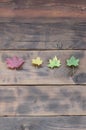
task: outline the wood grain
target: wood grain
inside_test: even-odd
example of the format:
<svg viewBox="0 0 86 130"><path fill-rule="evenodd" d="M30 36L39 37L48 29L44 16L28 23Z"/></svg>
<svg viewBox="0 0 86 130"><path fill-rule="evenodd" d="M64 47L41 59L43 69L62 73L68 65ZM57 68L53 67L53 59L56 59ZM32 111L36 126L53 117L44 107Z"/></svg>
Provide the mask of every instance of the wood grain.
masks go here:
<svg viewBox="0 0 86 130"><path fill-rule="evenodd" d="M0 116L9 116L7 117L0 117L0 130L86 130L86 68L86 0L0 0ZM16 55L22 57L25 61L24 67L19 70L9 70L5 64L6 58L11 57ZM71 69L66 66L66 59L73 55L80 59L80 63L79 68L75 68L75 74L71 76ZM56 55L60 59L62 64L61 68L51 70L47 66L49 59ZM31 64L31 60L39 55L43 60L43 64L41 68L36 68Z"/></svg>
<svg viewBox="0 0 86 130"><path fill-rule="evenodd" d="M36 49L47 49L45 50L52 49L58 49L56 50L63 49L86 49L86 22L85 20L81 20L65 19L58 19L54 21L51 21L43 23L39 22L39 23L19 23L0 23L0 49Z"/></svg>
<svg viewBox="0 0 86 130"><path fill-rule="evenodd" d="M0 51L0 84L6 85L7 84L23 84L21 85L27 84L25 85L32 84L86 84L86 51L76 51L70 50L72 51L65 50L63 51ZM16 56L21 57L25 60L25 64L24 64L22 69L20 70L13 70L7 69L5 61L6 61L6 58ZM80 63L79 68L77 68L75 69L75 73L72 77L71 75L71 72L72 70L66 66L66 60L72 55L80 59ZM60 68L52 69L51 69L47 67L49 59L54 57L56 55L61 60L62 66ZM35 68L32 64L31 62L33 58L37 58L35 57L40 56L42 58L43 62L43 63L42 67L39 68Z"/></svg>
<svg viewBox="0 0 86 130"><path fill-rule="evenodd" d="M13 0L0 0L0 4L3 3L13 2L11 1Z"/></svg>
<svg viewBox="0 0 86 130"><path fill-rule="evenodd" d="M12 18L17 19L15 18L19 19L20 18L24 19L39 18L37 19L42 18L52 18L63 17L67 17L72 18L70 17L77 18L85 18L86 16L86 3L84 0L80 1L82 0L77 1L71 0L72 1L65 0L67 1L60 0L62 1L58 0L53 0L55 1L49 0L51 1L47 0L48 1L44 0L45 1L39 0L41 1L37 0L38 1L32 0L1 0L0 5L0 17L7 18Z"/></svg>
<svg viewBox="0 0 86 130"><path fill-rule="evenodd" d="M76 18L85 18L86 16L86 10L78 10L78 12L75 8L75 10L67 9L63 9L62 7L62 10L59 6L59 9L53 9L49 10L45 9L19 9L21 10L16 9L2 8L0 8L0 17L3 18L15 18L13 19L19 18L17 19L21 18L23 19L27 19L36 18L34 19L39 18L56 18L61 17Z"/></svg>
<svg viewBox="0 0 86 130"><path fill-rule="evenodd" d="M0 89L0 116L49 116L54 115L52 116L61 115L86 115L86 87L77 85L79 86L72 85L74 86L69 86L65 85L67 86L14 86L1 86Z"/></svg>
<svg viewBox="0 0 86 130"><path fill-rule="evenodd" d="M9 117L5 118L0 118L0 129L3 130L85 130L86 128L86 116L71 116L73 117L65 116L66 117L62 116L60 118L60 116L58 117L50 117L52 118L48 117L46 118L42 117L36 118L38 117L33 118L23 117L13 118L15 117L11 118L10 117L8 118Z"/></svg>
<svg viewBox="0 0 86 130"><path fill-rule="evenodd" d="M31 21L33 18L33 21L39 21L41 19L45 21L47 18L49 21L50 17L52 19L57 18L61 17L59 18L86 18L86 1L84 0L69 0L71 1L67 0L38 0L34 1L36 0L0 0L0 22L17 21Z"/></svg>
<svg viewBox="0 0 86 130"><path fill-rule="evenodd" d="M2 7L6 7L10 6L12 8L19 8L17 9L24 8L44 8L48 9L60 6L66 7L70 7L68 8L73 7L73 8L76 7L74 8L86 7L86 1L84 0L77 0L79 1L75 0L69 0L71 1L67 0L63 1L65 0L35 0L37 1L33 0L0 0L0 5L2 5Z"/></svg>

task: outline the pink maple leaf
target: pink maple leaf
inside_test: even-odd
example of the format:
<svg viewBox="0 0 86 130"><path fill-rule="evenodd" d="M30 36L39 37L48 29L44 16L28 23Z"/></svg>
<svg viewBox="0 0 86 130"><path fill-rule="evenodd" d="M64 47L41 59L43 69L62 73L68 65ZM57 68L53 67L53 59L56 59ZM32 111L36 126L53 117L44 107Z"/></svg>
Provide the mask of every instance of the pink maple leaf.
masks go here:
<svg viewBox="0 0 86 130"><path fill-rule="evenodd" d="M17 69L21 67L24 63L24 60L23 59L16 56L15 56L11 58L7 58L6 61L8 68L13 69Z"/></svg>

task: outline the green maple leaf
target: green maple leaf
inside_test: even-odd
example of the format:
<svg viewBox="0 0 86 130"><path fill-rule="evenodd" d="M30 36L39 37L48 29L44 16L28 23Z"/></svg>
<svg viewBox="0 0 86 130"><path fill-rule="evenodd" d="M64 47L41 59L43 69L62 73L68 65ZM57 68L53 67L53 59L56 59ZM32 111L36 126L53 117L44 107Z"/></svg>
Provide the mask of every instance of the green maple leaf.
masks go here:
<svg viewBox="0 0 86 130"><path fill-rule="evenodd" d="M54 58L49 60L49 62L48 67L53 68L62 66L61 65L61 63L59 59L55 56Z"/></svg>
<svg viewBox="0 0 86 130"><path fill-rule="evenodd" d="M79 64L79 59L77 59L73 56L71 57L69 57L71 58L67 60L67 66L72 67L70 66L77 67Z"/></svg>

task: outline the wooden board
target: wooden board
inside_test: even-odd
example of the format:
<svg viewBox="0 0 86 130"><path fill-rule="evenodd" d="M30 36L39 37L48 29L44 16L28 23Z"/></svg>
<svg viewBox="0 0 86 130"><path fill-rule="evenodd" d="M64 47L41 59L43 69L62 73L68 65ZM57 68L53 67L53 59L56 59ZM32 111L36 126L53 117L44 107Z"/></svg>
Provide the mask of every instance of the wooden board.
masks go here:
<svg viewBox="0 0 86 130"><path fill-rule="evenodd" d="M24 84L28 85L33 84L52 84L86 84L86 51L72 51L74 50L69 51L63 50L65 51L0 51L0 84L6 85L9 84L20 84L24 85ZM5 62L6 60L6 58L16 56L21 57L25 60L25 64L24 64L22 69L20 70L12 70L8 69ZM75 69L75 73L72 77L71 74L71 70L70 68L66 66L66 60L72 56L72 55L80 59L80 63L79 68L77 68ZM56 55L60 59L62 64L60 68L51 69L47 67L49 59L54 57ZM32 59L37 57L38 56L42 57L43 63L42 67L38 68L34 67L32 64Z"/></svg>
<svg viewBox="0 0 86 130"><path fill-rule="evenodd" d="M48 21L42 20L46 22L42 23L40 21L37 23L36 24L34 20L34 23L0 23L0 49L6 49L4 50L11 49L24 49L22 50L29 49L46 49L44 50L53 49L57 49L55 50L64 49L86 49L86 23L85 19L83 20L64 19L63 19L60 18L56 20L51 21L53 20Z"/></svg>
<svg viewBox="0 0 86 130"><path fill-rule="evenodd" d="M71 10L74 8L66 9L66 8L64 9L59 7L59 9L53 9L51 10L47 9L49 10L45 9L19 9L21 10L16 9L2 8L0 8L0 17L5 18L12 18L16 19L18 18L22 19L20 18L25 19L29 19L33 18L31 19L35 18L33 19L40 18L53 18L64 17L75 18L79 17L77 18L85 18L86 16L86 10L84 9L85 10L81 9L83 10L79 9L81 10L74 9L76 10Z"/></svg>
<svg viewBox="0 0 86 130"><path fill-rule="evenodd" d="M0 130L86 130L86 1L84 0L0 0L0 117ZM25 60L25 64L21 70L9 70L6 65L5 61L7 57L11 57L16 55L21 57ZM71 76L71 69L66 66L66 59L73 55L80 59L80 63L79 68L75 69L75 74ZM54 57L56 55L60 59L62 64L61 68L51 70L47 66L49 59ZM37 56L39 56L44 60L43 64L41 68L36 68L31 64L31 60ZM9 117L2 117L7 116Z"/></svg>
<svg viewBox="0 0 86 130"><path fill-rule="evenodd" d="M71 1L67 0L63 1L65 0L42 0L44 1L40 0L35 0L37 1L33 0L0 0L0 5L5 6L3 7L11 6L9 7L14 7L19 9L20 8L40 8L41 7L46 8L50 8L50 9L58 6L58 5L62 6L66 7L64 6L68 6L71 7L69 6L77 7L78 8L86 5L86 1L84 0L77 0L79 1L75 0L69 0Z"/></svg>
<svg viewBox="0 0 86 130"><path fill-rule="evenodd" d="M35 0L37 1L33 0L0 0L0 20L1 22L1 18L8 18L10 21L10 19L14 21L14 19L20 19L21 22L21 19L33 19L37 20L35 19L46 18L55 18L60 17L65 18L63 17L76 18L85 18L86 16L86 1L84 0L69 0L71 1L67 0L63 1L65 0Z"/></svg>
<svg viewBox="0 0 86 130"><path fill-rule="evenodd" d="M69 86L65 85L67 86L14 86L1 86L0 89L0 116L49 116L54 115L52 116L61 115L86 115L86 87L77 85Z"/></svg>
<svg viewBox="0 0 86 130"><path fill-rule="evenodd" d="M50 117L52 118L48 117L46 118L42 117L36 118L38 117L32 118L22 117L14 118L16 117L10 118L11 117L7 118L0 118L0 129L3 130L86 130L86 116L73 116L71 117L67 116L63 117L65 116L59 116L57 117Z"/></svg>

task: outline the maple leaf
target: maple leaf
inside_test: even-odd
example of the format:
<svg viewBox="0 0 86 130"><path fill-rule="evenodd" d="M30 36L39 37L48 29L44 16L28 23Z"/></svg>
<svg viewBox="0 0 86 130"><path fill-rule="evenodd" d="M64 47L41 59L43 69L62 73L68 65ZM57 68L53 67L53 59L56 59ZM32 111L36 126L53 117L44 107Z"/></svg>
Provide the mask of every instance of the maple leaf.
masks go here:
<svg viewBox="0 0 86 130"><path fill-rule="evenodd" d="M11 58L7 58L6 61L8 68L13 69L17 69L21 67L24 63L24 60L23 59L16 56L15 56Z"/></svg>
<svg viewBox="0 0 86 130"><path fill-rule="evenodd" d="M54 58L49 60L49 62L48 67L53 68L62 66L61 65L61 63L59 59L55 56Z"/></svg>
<svg viewBox="0 0 86 130"><path fill-rule="evenodd" d="M79 59L77 59L73 56L71 56L67 61L67 66L71 67L74 66L72 67L77 67L79 64Z"/></svg>
<svg viewBox="0 0 86 130"><path fill-rule="evenodd" d="M36 57L38 58L32 59L32 64L36 66L41 66L43 62L40 57Z"/></svg>

